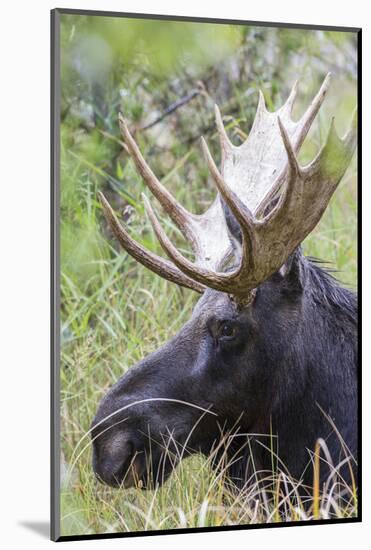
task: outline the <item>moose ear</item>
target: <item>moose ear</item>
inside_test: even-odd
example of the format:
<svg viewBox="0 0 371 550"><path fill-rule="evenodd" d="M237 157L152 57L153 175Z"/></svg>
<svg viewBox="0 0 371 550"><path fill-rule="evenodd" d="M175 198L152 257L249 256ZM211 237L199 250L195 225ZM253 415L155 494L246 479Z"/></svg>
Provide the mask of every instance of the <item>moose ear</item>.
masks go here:
<svg viewBox="0 0 371 550"><path fill-rule="evenodd" d="M305 265L306 261L305 257L302 252L301 247L298 247L289 257L283 266L278 271L276 274L276 280L278 279L282 284L284 289L294 292L302 293L305 287L306 273Z"/></svg>

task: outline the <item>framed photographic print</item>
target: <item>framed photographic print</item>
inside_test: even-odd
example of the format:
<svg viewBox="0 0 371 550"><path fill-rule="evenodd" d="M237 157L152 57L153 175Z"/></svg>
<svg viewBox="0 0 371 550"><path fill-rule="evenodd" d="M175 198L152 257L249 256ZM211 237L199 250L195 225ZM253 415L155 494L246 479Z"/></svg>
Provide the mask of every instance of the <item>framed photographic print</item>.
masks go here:
<svg viewBox="0 0 371 550"><path fill-rule="evenodd" d="M57 9L52 11L52 504L52 539L60 540L283 526L361 521L360 430L360 378L357 329L358 231L359 129L361 29L315 26Z"/></svg>

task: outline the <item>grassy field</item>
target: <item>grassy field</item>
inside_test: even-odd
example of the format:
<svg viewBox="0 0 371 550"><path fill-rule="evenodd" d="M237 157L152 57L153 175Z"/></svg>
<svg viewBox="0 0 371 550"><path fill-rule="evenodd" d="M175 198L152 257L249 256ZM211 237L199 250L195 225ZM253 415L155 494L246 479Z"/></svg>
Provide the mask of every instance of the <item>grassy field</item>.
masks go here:
<svg viewBox="0 0 371 550"><path fill-rule="evenodd" d="M61 376L61 429L64 473L61 494L62 535L66 535L287 521L301 519L355 516L357 495L352 487L340 498L331 483L321 497L317 483L309 490L313 506L305 511L296 492L295 483L283 476L272 478L272 491L266 495L257 484L246 493L232 494L210 467L210 461L197 456L184 460L162 489L151 491L110 489L99 484L94 477L91 466L91 448L86 435L100 400L110 386L132 365L170 338L188 318L197 298L195 294L163 280L140 266L116 245L105 224L97 197L97 190L103 190L129 225L131 234L150 249L161 253L144 212L140 197L144 186L131 161L121 147L116 114L120 106L132 125L139 124L176 99L180 87L167 88L170 77L160 72L144 75L150 82L151 94L138 83L138 67L129 66L125 92L117 98L114 77L106 77L106 87L87 87L86 95L72 92L83 77L73 79L67 59L62 80L61 246L61 331L62 337ZM257 101L257 86L262 87L270 108L279 107L293 81L287 81L287 67L282 67L282 76L272 60L270 72L262 77L258 67L252 67L253 74L232 83L224 96L220 89L220 75L211 76L208 94L201 94L147 131L138 131L136 137L143 152L162 181L186 207L197 212L204 210L213 199L215 191L206 169L196 136L203 130L217 159L219 154L215 132L211 122L214 97L210 97L213 81L218 82L217 99L224 114L234 113L227 119L228 132L236 144L248 133ZM305 253L330 262L340 280L354 289L356 284L356 163L354 158L321 222L304 244ZM355 80L350 68L342 70L341 61L354 44L337 43L333 36L327 40L343 53L328 100L300 155L303 163L311 159L325 138L331 115L335 113L340 134L344 131L355 103ZM302 93L294 113L297 117L316 89L324 73L313 68L313 53L305 43L301 50L308 64L297 62L298 75L303 77ZM79 25L66 20L63 29L66 59L79 32ZM199 66L196 76L182 73L185 89L192 87L206 66ZM168 219L163 215L164 224L183 250L186 246ZM248 32L241 40L239 51L242 59L249 36ZM222 61L228 69L232 42ZM293 499L281 497L283 487L288 487ZM104 100L100 101L100 89L105 89Z"/></svg>

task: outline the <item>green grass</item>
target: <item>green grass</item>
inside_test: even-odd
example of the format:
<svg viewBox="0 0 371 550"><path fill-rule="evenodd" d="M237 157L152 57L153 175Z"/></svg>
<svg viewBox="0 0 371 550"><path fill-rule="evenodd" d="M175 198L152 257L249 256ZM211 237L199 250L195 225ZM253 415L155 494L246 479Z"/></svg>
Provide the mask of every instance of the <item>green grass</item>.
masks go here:
<svg viewBox="0 0 371 550"><path fill-rule="evenodd" d="M314 478L313 487L308 488L309 508L305 509L297 494L297 482L284 475L273 474L268 492L255 482L248 491L237 494L230 491L223 475L217 476L210 466L210 460L196 456L183 460L162 488L151 491L110 489L97 483L91 468L91 449L87 433L100 401L110 386L134 364L174 335L188 318L198 297L195 293L178 287L147 271L118 247L107 229L96 192L102 190L129 225L131 234L153 251L162 254L144 213L140 196L144 186L126 153L121 150L116 114L117 106L122 108L131 123L177 99L165 76L151 75L148 68L122 66L105 82L108 113L91 100L97 116L94 124L76 115L76 82L65 66L63 70L63 108L66 112L62 125L61 197L61 401L61 436L63 469L67 470L61 489L61 530L64 535L290 521L302 519L356 516L357 498L353 487L337 486L333 479L323 492ZM200 212L207 208L216 195L198 144L193 138L204 128L214 157L219 161L218 143L210 122L214 97L200 96L168 118L155 131L139 132L136 138L146 158L167 187L189 210ZM301 33L281 33L280 51L290 59L290 51L302 56L296 66L283 62L278 80L276 67L264 57L264 42L243 30L243 43L237 53L245 64L246 50L250 56L250 72L240 81L233 81L227 98L217 97L223 114L233 113L227 127L233 141L238 144L248 130L255 111L257 86L263 87L269 107L279 106L287 91L287 82L292 82L291 70L305 78L294 114L299 116L320 78L314 78L313 59L328 59L329 36L312 33L315 41L308 45ZM345 284L355 289L357 272L356 213L356 163L354 158L321 221L304 243L305 254L326 260ZM353 77L340 71L316 125L306 141L300 156L302 163L309 161L324 141L330 118L336 111L338 128L344 132L354 106L355 84ZM182 251L188 248L167 217L162 216L165 226ZM73 46L80 29L66 26L63 39ZM201 75L199 66L194 77L181 75L188 90ZM120 100L115 91L124 86L129 92ZM209 91L218 85L218 75L212 74ZM223 76L228 68L228 60L219 68ZM343 54L346 60L349 45L346 37ZM335 44L338 57L344 43ZM86 98L92 92L87 85Z"/></svg>

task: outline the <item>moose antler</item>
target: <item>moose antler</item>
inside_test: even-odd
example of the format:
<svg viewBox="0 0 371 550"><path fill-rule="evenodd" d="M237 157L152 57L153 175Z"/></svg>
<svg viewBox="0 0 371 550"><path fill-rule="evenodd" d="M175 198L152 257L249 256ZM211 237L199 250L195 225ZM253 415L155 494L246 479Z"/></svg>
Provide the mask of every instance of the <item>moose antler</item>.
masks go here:
<svg viewBox="0 0 371 550"><path fill-rule="evenodd" d="M323 101L329 86L330 75L327 75L319 91L303 116L295 123L290 117L297 90L296 82L284 106L274 113L267 112L261 91L256 115L250 134L245 142L237 148L231 143L225 131L219 109L215 106L216 120L222 152L221 172L217 168L204 139L201 142L208 166L219 193L211 207L202 215L193 215L177 202L156 177L146 163L121 116L120 125L127 148L146 184L190 243L195 254L195 263L184 257L171 242L162 228L147 198L143 196L144 204L157 237L172 263L147 251L132 239L120 224L105 198L101 195L103 210L109 223L122 246L136 259L165 278L201 292L207 287L231 294L240 302L245 301L251 291L281 267L288 257L317 224L350 161L356 145L356 114L354 114L350 129L343 139L338 138L332 122L326 142L314 160L305 167L299 166L296 156ZM241 253L238 267L224 273L222 269L235 250L226 224L221 197L229 208L239 224L242 235ZM267 209L279 192L275 206Z"/></svg>

